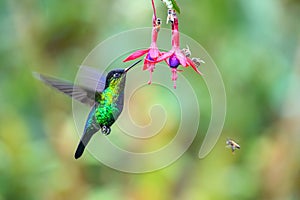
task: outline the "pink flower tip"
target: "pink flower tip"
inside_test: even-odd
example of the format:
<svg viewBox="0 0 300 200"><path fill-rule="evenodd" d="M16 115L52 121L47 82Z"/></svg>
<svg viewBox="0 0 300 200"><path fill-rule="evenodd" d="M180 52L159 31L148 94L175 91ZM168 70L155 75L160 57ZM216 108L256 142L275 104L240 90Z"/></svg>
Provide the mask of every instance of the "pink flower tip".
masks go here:
<svg viewBox="0 0 300 200"><path fill-rule="evenodd" d="M138 50L133 53L123 60L123 62L132 61L130 60L135 60L135 59L140 57L147 53L148 53L149 49L145 49L147 50Z"/></svg>

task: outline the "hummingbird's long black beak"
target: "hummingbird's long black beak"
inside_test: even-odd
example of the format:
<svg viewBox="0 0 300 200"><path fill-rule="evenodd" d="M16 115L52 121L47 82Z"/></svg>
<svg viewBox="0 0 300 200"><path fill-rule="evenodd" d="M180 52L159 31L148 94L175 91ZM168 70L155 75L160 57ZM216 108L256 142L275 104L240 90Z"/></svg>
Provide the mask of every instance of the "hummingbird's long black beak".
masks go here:
<svg viewBox="0 0 300 200"><path fill-rule="evenodd" d="M125 72L129 71L130 69L142 61L143 60L139 60L130 66L124 69Z"/></svg>

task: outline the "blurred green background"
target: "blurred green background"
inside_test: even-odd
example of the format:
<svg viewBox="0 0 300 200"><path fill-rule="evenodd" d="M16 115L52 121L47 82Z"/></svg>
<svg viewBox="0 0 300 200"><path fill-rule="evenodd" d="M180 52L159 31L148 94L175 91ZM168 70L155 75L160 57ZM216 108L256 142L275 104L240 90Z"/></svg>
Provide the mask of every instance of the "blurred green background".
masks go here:
<svg viewBox="0 0 300 200"><path fill-rule="evenodd" d="M180 31L190 36L203 45L217 64L224 80L227 94L227 117L222 135L212 152L204 160L199 160L197 156L205 127L200 127L198 135L190 148L178 161L162 170L145 174L128 174L116 171L101 164L86 152L81 160L74 160L73 155L78 140L72 116L71 100L53 91L32 78L31 72L36 71L74 80L79 66L88 53L100 42L112 35L129 29L150 26L152 14L150 0L131 1L127 0L104 1L88 0L67 1L49 0L2 0L0 4L0 177L0 199L177 199L300 199L300 108L299 104L300 78L300 0L198 0L177 0L181 8L180 23ZM225 146L226 137L233 137L241 146L241 150L233 154ZM164 21L166 8L157 0L158 13Z"/></svg>

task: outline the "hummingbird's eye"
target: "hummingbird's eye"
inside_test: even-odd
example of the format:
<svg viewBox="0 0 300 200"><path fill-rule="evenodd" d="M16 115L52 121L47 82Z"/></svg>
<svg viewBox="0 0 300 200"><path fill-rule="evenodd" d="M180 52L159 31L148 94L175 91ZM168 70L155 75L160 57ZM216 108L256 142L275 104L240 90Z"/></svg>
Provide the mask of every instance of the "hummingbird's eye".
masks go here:
<svg viewBox="0 0 300 200"><path fill-rule="evenodd" d="M118 78L122 75L119 73L114 73L113 77L116 78Z"/></svg>

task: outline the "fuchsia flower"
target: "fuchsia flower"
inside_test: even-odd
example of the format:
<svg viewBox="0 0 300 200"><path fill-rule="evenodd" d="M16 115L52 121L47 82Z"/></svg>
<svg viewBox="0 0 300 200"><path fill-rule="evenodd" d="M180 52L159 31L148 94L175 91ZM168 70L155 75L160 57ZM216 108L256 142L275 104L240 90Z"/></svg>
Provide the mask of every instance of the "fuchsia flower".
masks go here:
<svg viewBox="0 0 300 200"><path fill-rule="evenodd" d="M133 60L146 54L147 54L144 60L144 65L143 70L147 70L150 71L150 78L148 84L151 84L152 80L152 74L155 68L155 65L157 62L158 57L162 54L161 53L158 48L157 46L157 42L158 34L160 27L160 19L155 17L155 13L153 16L152 24L153 22L152 35L152 40L151 44L149 48L144 50L139 50L133 53L123 60L123 62L127 62L128 61Z"/></svg>
<svg viewBox="0 0 300 200"><path fill-rule="evenodd" d="M152 24L152 39L151 44L149 48L144 50L139 50L133 53L126 58L123 62L126 62L140 57L146 54L144 61L144 65L143 70L148 70L150 73L150 79L148 84L151 84L152 80L152 74L155 68L155 64L164 61L168 64L171 69L172 73L172 80L174 84L174 88L176 88L177 72L182 71L177 69L179 65L186 67L191 66L198 74L203 75L197 68L201 63L205 63L200 58L194 58L190 59L189 57L191 53L186 54L181 51L180 47L178 25L178 20L176 12L173 8L173 1L163 1L168 7L168 19L172 24L172 49L168 52L163 53L158 50L157 43L158 33L160 29L160 23L161 25L160 19L156 17L156 10L154 4L154 0L152 0L153 13Z"/></svg>
<svg viewBox="0 0 300 200"><path fill-rule="evenodd" d="M162 54L156 61L156 62L160 62L164 60L165 60L170 67L172 72L172 80L174 83L174 88L176 88L177 72L181 70L177 69L180 64L184 67L186 67L191 66L198 74L202 75L202 73L198 70L196 65L195 64L190 58L183 54L180 48L178 25L178 19L175 14L174 19L174 20L172 24L172 48L170 51L165 53L160 53Z"/></svg>

